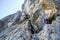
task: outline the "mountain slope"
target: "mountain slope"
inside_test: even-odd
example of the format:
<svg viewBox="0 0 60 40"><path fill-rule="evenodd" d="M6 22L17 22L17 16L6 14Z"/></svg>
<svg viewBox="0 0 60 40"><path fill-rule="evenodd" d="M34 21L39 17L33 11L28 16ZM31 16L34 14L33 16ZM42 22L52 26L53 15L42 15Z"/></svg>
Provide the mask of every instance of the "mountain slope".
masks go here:
<svg viewBox="0 0 60 40"><path fill-rule="evenodd" d="M46 17L42 9L43 8L43 2L44 0L25 0L24 4L22 5L22 12L21 11L18 11L15 13L14 14L10 15L0 20L0 40L60 40L60 0L51 0L51 2L53 2L55 5L56 6L56 10L58 11L55 13L56 15L54 20L53 19L51 24L46 24L46 23L44 23L43 19L46 18ZM49 17L51 17L50 15ZM45 1L46 1L46 0ZM48 1L47 1L48 2Z"/></svg>

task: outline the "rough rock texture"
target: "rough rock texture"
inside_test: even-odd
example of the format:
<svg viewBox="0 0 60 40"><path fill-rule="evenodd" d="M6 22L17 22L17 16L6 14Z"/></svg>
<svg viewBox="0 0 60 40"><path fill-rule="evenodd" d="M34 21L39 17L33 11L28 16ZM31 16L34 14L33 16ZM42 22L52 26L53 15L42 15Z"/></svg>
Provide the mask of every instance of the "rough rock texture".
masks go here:
<svg viewBox="0 0 60 40"><path fill-rule="evenodd" d="M18 11L15 14L10 15L0 20L0 40L60 40L60 0L51 0L49 1L49 0L25 0L24 4L22 5L22 12L21 11ZM44 18L47 17L45 16L44 11L45 11L45 9L43 10L43 8L44 6L43 6L44 1L47 1L47 4L48 2L54 3L52 4L53 6L55 5L56 7L54 9L56 8L57 11L56 12L54 11L54 12L56 15L55 15L55 19L54 20L53 19L51 24L46 24L43 21ZM53 17L49 15L49 17ZM49 6L46 6L49 7ZM53 5L53 4L55 4ZM49 4L50 5L50 4ZM50 7L51 7L51 6ZM53 14L53 13L52 13Z"/></svg>

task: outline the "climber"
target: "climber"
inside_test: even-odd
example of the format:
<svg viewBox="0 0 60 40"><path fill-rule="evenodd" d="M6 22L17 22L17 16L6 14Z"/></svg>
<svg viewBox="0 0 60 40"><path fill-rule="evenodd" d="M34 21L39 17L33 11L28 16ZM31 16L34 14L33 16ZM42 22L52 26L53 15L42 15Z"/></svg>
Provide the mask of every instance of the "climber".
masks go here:
<svg viewBox="0 0 60 40"><path fill-rule="evenodd" d="M49 24L51 24L54 19L55 21L55 16L56 18L55 13L53 16L49 18L45 18L44 21L44 23Z"/></svg>
<svg viewBox="0 0 60 40"><path fill-rule="evenodd" d="M56 17L56 13L52 13L53 11L53 10L50 12L46 10L48 12L45 12L45 14L44 23L49 24L53 23L52 22Z"/></svg>

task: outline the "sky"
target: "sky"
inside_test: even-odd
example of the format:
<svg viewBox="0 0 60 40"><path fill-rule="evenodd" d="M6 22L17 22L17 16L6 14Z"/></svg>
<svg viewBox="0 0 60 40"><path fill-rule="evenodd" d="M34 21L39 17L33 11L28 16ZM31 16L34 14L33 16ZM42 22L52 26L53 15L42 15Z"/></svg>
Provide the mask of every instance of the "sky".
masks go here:
<svg viewBox="0 0 60 40"><path fill-rule="evenodd" d="M22 6L23 2L24 4L24 0L0 0L0 19L2 19L3 18L16 12L19 10L21 11L22 9L21 10Z"/></svg>

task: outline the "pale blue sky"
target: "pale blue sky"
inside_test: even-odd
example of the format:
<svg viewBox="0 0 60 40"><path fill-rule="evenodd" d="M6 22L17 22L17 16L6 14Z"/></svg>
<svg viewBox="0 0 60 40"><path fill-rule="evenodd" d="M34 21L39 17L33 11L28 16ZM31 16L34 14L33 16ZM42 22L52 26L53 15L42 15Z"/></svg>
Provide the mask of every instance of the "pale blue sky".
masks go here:
<svg viewBox="0 0 60 40"><path fill-rule="evenodd" d="M18 11L19 10L21 10L21 7L24 2L24 0L0 0L0 19L4 18L4 17L14 13Z"/></svg>

